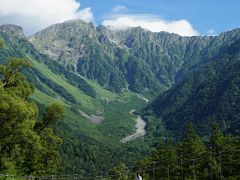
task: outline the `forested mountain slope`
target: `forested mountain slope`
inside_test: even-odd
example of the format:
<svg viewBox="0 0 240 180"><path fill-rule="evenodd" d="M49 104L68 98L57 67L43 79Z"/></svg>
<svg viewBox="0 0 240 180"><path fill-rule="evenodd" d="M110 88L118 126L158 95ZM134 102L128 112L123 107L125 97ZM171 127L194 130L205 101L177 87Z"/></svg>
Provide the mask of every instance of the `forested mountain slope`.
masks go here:
<svg viewBox="0 0 240 180"><path fill-rule="evenodd" d="M14 25L6 25L0 26L0 37L4 43L4 47L0 52L1 64L7 64L8 58L15 57L24 58L32 63L32 68L23 72L27 78L36 88L34 95L30 97L40 106L40 117L45 106L53 102L57 102L63 105L65 109L65 119L59 122L54 129L55 133L64 140L60 153L63 164L63 171L84 174L97 170L107 170L118 162L124 161L129 165L134 164L139 157L149 154L154 142L158 141L159 137L167 138L173 136L180 139L187 123L192 122L200 135L206 135L208 131L207 121L217 121L226 132L232 132L239 127L239 58L240 30L236 29L213 37L184 37L163 32L154 33L138 28L131 28L126 30L114 31L102 26L95 27L80 20L74 20L51 26L27 38L22 32L22 28ZM128 113L135 109L141 109L146 106L145 102L134 93L140 93L151 99L159 95L143 112L147 121L147 134L145 138L124 144L120 140L135 131L134 115ZM88 117L100 117L102 123L94 124Z"/></svg>
<svg viewBox="0 0 240 180"><path fill-rule="evenodd" d="M163 32L157 33L153 33L140 28L131 28L127 30L117 31L110 30L103 26L94 27L92 24L88 24L80 20L74 20L51 26L29 37L29 39L39 51L64 65L70 70L89 79L95 79L104 87L115 92L122 92L128 89L135 92L143 93L147 95L156 95L166 90L183 77L198 63L208 59L215 55L225 42L234 39L234 36L224 35L213 37L183 37L173 34Z"/></svg>
<svg viewBox="0 0 240 180"><path fill-rule="evenodd" d="M192 122L198 132L202 136L207 135L209 131L209 123L214 121L218 123L224 131L233 133L240 128L240 81L240 37L235 37L235 41L228 41L224 44L216 55L206 61L199 64L186 78L179 82L166 92L157 98L145 109L145 113L151 116L153 115L161 119L161 123L163 122L168 132L176 137L182 137L183 131L188 123ZM235 30L229 33L231 35L237 34L239 30ZM229 34L226 33L219 36L222 37Z"/></svg>
<svg viewBox="0 0 240 180"><path fill-rule="evenodd" d="M164 117L163 120L168 130L180 133L187 122L194 121L201 126L196 130L200 131L204 129L206 124L200 120L204 115L203 111L199 110L211 103L225 104L225 100L219 100L220 96L216 96L214 101L210 100L209 97L203 97L209 100L201 107L197 105L193 106L183 94L187 94L192 100L197 101L200 87L207 88L207 84L212 84L207 92L214 91L216 79L221 79L215 72L223 72L222 68L225 64L228 65L229 58L236 60L236 56L229 57L227 49L232 49L233 42L237 44L240 36L240 30L236 29L226 32L224 32L217 36L206 36L184 37L177 35L163 32L157 33L153 33L145 30L139 27L122 30L112 30L102 26L95 27L80 20L74 20L51 26L33 35L29 39L39 51L51 57L55 60L66 66L69 70L89 79L94 79L104 87L112 91L121 92L127 89L153 97L173 87L170 91L157 99L165 99L163 104L158 100L154 101L149 107L160 117ZM194 83L182 89L182 94L171 93L188 80ZM177 119L172 111L164 112L166 103L170 109L173 105L177 111L178 117ZM227 120L219 120L226 130L230 128L228 122L234 117L231 117ZM223 86L230 88L225 82L218 82ZM206 109L207 113L214 115L217 113ZM206 115L205 119L217 119L218 117L209 117ZM223 115L227 116L228 110L224 109ZM177 109L174 104L181 104ZM236 48L232 53L238 53ZM181 105L190 106L188 108ZM237 100L234 95L234 101ZM207 69L208 65L211 68ZM201 79L202 75L205 78ZM202 101L201 96L199 101Z"/></svg>
<svg viewBox="0 0 240 180"><path fill-rule="evenodd" d="M133 93L128 92L117 94L111 92L104 89L97 83L81 77L75 73L70 71L65 67L57 62L42 54L29 42L22 32L22 28L14 25L4 25L0 27L0 38L3 42L3 49L0 50L0 64L7 64L12 57L22 58L29 62L32 68L22 71L32 85L36 87L31 99L37 103L40 111L39 116L41 117L46 106L52 103L58 102L64 106L65 118L54 127L54 131L63 141L60 151L62 162L62 172L72 172L81 174L86 176L86 172L92 172L103 169L108 169L114 163L119 162L123 158L129 159L129 162L133 163L135 159L141 151L136 150L136 154L130 158L127 149L133 145L126 146L119 142L121 139L132 132L135 125L134 119L134 115L129 114L130 109L139 108L144 106L145 102ZM104 119L100 124L95 124L89 119L83 116L81 111L88 115L86 116ZM115 152L114 158L105 159L105 155L111 156ZM131 147L134 149L140 147L140 144L135 147ZM144 152L149 148L146 145ZM118 113L118 117L114 116Z"/></svg>
<svg viewBox="0 0 240 180"><path fill-rule="evenodd" d="M236 36L240 36L238 31L224 33L219 36L213 37L182 37L178 35L162 32L158 33L154 33L145 30L139 27L126 30L111 30L103 26L94 27L92 23L88 24L80 20L73 20L62 23L53 25L29 37L29 39L39 51L64 65L70 70L89 79L95 79L104 87L115 92L120 92L129 90L147 95L156 95L166 90L181 79L193 68L200 62L204 62L216 55L223 45L235 40Z"/></svg>

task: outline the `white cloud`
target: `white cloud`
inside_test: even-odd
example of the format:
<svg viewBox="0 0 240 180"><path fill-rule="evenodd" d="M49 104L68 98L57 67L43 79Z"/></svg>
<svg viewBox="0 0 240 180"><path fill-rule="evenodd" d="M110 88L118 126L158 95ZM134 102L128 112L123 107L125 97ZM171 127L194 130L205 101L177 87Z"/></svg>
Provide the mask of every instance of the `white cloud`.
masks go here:
<svg viewBox="0 0 240 180"><path fill-rule="evenodd" d="M217 33L215 29L209 29L206 33L207 36L215 36Z"/></svg>
<svg viewBox="0 0 240 180"><path fill-rule="evenodd" d="M93 16L91 8L87 8L80 10L80 3L75 0L0 0L0 24L10 23L22 26L27 34L30 34L39 30L52 24L61 22L72 19L81 19L87 22L93 21Z"/></svg>
<svg viewBox="0 0 240 180"><path fill-rule="evenodd" d="M118 5L112 8L113 13L114 12L118 12L127 10L127 7L123 5Z"/></svg>
<svg viewBox="0 0 240 180"><path fill-rule="evenodd" d="M190 36L199 35L199 34L192 26L188 21L184 19L172 21L168 21L158 17L155 17L151 15L138 15L135 14L131 15L119 15L111 17L108 19L104 20L102 24L110 28L115 29L125 29L131 27L136 27L140 26L144 29L154 32L166 31L166 32L178 34L184 36Z"/></svg>

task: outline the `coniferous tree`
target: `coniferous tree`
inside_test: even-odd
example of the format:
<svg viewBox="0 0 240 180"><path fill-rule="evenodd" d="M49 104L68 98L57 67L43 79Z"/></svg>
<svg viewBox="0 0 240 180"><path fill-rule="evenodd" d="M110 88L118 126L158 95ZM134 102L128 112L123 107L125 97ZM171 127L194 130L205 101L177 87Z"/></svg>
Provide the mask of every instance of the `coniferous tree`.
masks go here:
<svg viewBox="0 0 240 180"><path fill-rule="evenodd" d="M225 177L231 177L234 173L234 171L236 163L235 158L236 148L235 146L233 137L229 135L225 136L221 131L219 127L216 123L212 123L212 133L208 143L209 149L209 151L211 154L210 172L209 175L214 178L218 178L219 179Z"/></svg>
<svg viewBox="0 0 240 180"><path fill-rule="evenodd" d="M165 179L177 179L177 174L179 170L178 161L178 159L176 149L171 141L170 141L165 144L161 142L160 141L159 147L158 147L153 155L154 167L156 169L154 173L153 175L152 173L152 177L157 177Z"/></svg>
<svg viewBox="0 0 240 180"><path fill-rule="evenodd" d="M187 129L184 139L176 146L169 142L166 144L161 141L159 143L159 147L156 149L151 157L144 158L144 160L140 161L140 166L143 167L137 170L143 171L147 169L145 175L145 179L214 179L239 179L240 177L239 166L240 168L240 133L238 130L235 134L235 136L225 135L222 133L219 127L216 123L211 124L212 133L207 142L205 146L201 139L196 135L192 125L190 124Z"/></svg>
<svg viewBox="0 0 240 180"><path fill-rule="evenodd" d="M3 45L3 43L1 39L0 41L0 49L2 49Z"/></svg>
<svg viewBox="0 0 240 180"><path fill-rule="evenodd" d="M185 179L201 179L203 174L203 168L204 170L203 163L206 158L206 148L204 144L201 141L199 137L195 132L193 127L190 123L187 128L185 136L182 143L179 144L178 149L178 156L180 157L181 163L181 176Z"/></svg>
<svg viewBox="0 0 240 180"><path fill-rule="evenodd" d="M112 179L119 180L127 180L128 178L127 170L127 166L123 163L120 163L118 166L113 168L111 172Z"/></svg>
<svg viewBox="0 0 240 180"><path fill-rule="evenodd" d="M240 179L240 170L239 172L240 166L240 131L239 129L236 133L235 142L235 151L236 149L235 153L235 157L234 155L235 162L234 164L235 168L233 173L236 175L236 178Z"/></svg>

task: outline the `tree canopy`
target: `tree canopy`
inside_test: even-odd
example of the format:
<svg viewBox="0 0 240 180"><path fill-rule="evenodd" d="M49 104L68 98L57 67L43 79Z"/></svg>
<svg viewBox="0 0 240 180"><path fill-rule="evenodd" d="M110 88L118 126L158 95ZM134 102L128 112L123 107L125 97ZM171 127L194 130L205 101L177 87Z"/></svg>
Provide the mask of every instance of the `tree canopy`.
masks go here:
<svg viewBox="0 0 240 180"><path fill-rule="evenodd" d="M34 87L29 83L21 72L24 68L31 67L28 61L24 59L12 58L6 66L0 64L0 159L0 173L8 174L29 175L37 175L52 174L56 173L60 165L59 148L62 142L61 139L54 135L53 131L50 127L50 125L54 125L63 115L63 107L58 104L53 104L46 108L45 117L41 120L38 119L38 108L36 104L30 100L30 95L34 92ZM35 127L37 122L43 124L41 131L37 131Z"/></svg>

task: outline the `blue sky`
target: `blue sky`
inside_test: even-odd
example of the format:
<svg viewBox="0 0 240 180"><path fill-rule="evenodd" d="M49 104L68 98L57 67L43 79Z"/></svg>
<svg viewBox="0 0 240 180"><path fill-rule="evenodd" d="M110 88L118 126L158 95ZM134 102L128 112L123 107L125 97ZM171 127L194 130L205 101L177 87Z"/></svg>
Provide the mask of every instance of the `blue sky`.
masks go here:
<svg viewBox="0 0 240 180"><path fill-rule="evenodd" d="M219 33L223 31L235 28L240 27L240 0L101 0L80 0L81 6L82 8L87 7L91 7L93 12L96 23L99 24L109 15L112 13L112 9L114 6L121 5L126 6L127 10L122 13L127 14L149 14L153 15L158 16L166 20L172 20L185 19L190 22L195 29L201 34L206 34L210 30Z"/></svg>
<svg viewBox="0 0 240 180"><path fill-rule="evenodd" d="M165 31L178 34L185 36L204 35L216 35L221 32L240 27L240 9L240 0L0 0L0 25L5 24L15 24L23 27L25 34L30 35L53 24L62 22L73 19L81 19L87 22L95 22L96 26L102 24L113 29L124 29L124 28L141 26L143 28L154 32Z"/></svg>

